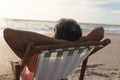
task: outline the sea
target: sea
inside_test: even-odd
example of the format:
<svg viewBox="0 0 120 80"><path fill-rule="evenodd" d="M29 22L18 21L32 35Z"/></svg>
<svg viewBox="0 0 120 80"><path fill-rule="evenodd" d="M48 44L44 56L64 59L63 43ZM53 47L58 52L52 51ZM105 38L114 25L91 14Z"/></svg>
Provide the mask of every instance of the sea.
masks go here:
<svg viewBox="0 0 120 80"><path fill-rule="evenodd" d="M36 32L43 34L47 34L46 35L55 31L53 31L54 29L54 27L56 23L56 21L52 21L38 20L31 20L17 19L0 19L0 31L4 29L5 28L11 28L15 29L24 30ZM100 26L104 27L105 33L112 33L119 34L120 32L120 25L117 25L113 24L115 25L111 24L103 24L89 23L81 23L79 22L80 25L82 29L82 31L86 31L86 32L91 30L95 28L96 27L100 27Z"/></svg>

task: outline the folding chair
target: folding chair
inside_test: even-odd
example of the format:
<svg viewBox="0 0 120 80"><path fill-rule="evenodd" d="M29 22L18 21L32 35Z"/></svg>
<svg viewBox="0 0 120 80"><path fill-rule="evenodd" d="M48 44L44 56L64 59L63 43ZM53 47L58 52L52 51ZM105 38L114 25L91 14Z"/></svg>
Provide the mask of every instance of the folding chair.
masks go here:
<svg viewBox="0 0 120 80"><path fill-rule="evenodd" d="M13 70L15 77L16 80L25 80L27 79L23 77L26 77L24 72L26 72L31 75L26 76L30 79L28 80L68 80L67 76L81 64L82 64L81 70L80 72L80 76L78 80L83 80L86 68L87 63L89 56L93 54L99 50L103 48L110 43L110 40L108 39L106 39L102 41L93 41L77 43L70 43L56 44L50 45L38 46L34 46L34 44L33 43L29 43L26 49L25 55L21 61L22 62L11 62ZM36 60L32 61L32 58L33 56L35 59ZM30 68L28 65L28 63L31 66ZM32 62L32 64L30 64L31 60ZM30 69L31 67L32 69L32 70Z"/></svg>

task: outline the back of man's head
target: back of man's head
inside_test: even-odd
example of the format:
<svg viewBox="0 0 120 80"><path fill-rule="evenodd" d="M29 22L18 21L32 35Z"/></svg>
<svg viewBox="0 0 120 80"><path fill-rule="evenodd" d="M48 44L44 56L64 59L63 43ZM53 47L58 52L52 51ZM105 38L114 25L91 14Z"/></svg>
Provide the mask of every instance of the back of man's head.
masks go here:
<svg viewBox="0 0 120 80"><path fill-rule="evenodd" d="M59 20L58 20L56 25L55 26L54 30L55 32L55 38L57 39L61 39L71 41L75 41L79 39L82 35L81 29L79 24L74 20L72 19L67 19L63 18Z"/></svg>

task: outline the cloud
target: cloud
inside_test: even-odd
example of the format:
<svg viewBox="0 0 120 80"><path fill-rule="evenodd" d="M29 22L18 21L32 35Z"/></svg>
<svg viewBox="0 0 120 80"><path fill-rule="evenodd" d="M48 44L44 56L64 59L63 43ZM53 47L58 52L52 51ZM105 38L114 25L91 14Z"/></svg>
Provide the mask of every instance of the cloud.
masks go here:
<svg viewBox="0 0 120 80"><path fill-rule="evenodd" d="M116 3L120 3L120 0L89 0L91 1L88 0L84 0L88 2L89 1L92 5L98 5L96 6L100 5L111 4Z"/></svg>
<svg viewBox="0 0 120 80"><path fill-rule="evenodd" d="M120 10L115 10L111 11L111 13L116 14L120 14Z"/></svg>

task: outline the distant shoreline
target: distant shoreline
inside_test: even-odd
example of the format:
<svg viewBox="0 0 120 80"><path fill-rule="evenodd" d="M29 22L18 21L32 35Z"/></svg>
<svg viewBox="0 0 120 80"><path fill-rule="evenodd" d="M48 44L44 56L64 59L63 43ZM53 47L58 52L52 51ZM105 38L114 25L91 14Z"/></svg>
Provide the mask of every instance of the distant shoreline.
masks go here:
<svg viewBox="0 0 120 80"><path fill-rule="evenodd" d="M0 19L7 20L22 21L31 21L44 22L55 22L57 21L51 20L45 20L33 19L24 19L12 18L0 18ZM94 23L86 22L82 22L76 21L80 24L88 24L101 25L106 25L110 26L108 25L116 26L120 26L120 24L113 24L105 23L107 24L103 23Z"/></svg>

